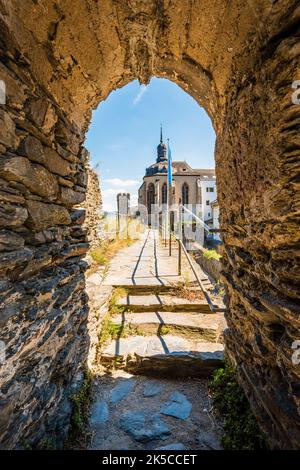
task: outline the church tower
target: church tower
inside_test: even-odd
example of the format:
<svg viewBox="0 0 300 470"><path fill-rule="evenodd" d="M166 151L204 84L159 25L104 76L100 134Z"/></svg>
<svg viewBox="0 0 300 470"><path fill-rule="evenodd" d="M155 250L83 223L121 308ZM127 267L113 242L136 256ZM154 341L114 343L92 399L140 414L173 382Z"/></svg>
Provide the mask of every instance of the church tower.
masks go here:
<svg viewBox="0 0 300 470"><path fill-rule="evenodd" d="M157 147L157 157L156 162L158 163L167 161L167 146L164 144L163 139L162 129L162 125L161 124L160 135L160 143Z"/></svg>

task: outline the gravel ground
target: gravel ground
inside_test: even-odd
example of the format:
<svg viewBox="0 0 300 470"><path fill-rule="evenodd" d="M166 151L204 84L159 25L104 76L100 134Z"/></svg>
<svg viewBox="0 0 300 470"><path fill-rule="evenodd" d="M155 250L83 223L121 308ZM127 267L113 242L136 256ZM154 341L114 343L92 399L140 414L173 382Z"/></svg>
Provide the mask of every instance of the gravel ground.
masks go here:
<svg viewBox="0 0 300 470"><path fill-rule="evenodd" d="M139 449L152 450L166 446L175 449L200 450L221 449L220 439L222 432L222 426L219 418L215 415L209 395L207 386L208 382L204 379L186 379L182 380L160 379L152 379L142 376L134 376L118 369L111 374L105 374L95 379L93 386L93 394L94 398L91 408L90 424L91 438L90 449L111 450L132 450ZM167 402L170 408L170 399L172 407L177 411L182 411L184 405L188 415L185 420L160 413ZM180 404L172 402L173 396L182 398L184 402ZM144 427L140 423L141 416L146 416L146 422ZM154 396L143 396L149 389L154 392ZM168 431L160 434L161 428ZM142 435L145 431L147 436Z"/></svg>

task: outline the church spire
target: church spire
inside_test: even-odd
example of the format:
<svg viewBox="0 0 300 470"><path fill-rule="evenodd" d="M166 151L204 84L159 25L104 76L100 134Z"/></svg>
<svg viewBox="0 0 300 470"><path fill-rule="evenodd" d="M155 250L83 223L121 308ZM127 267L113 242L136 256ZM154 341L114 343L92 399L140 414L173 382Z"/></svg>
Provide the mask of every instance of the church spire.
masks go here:
<svg viewBox="0 0 300 470"><path fill-rule="evenodd" d="M167 160L167 148L163 141L163 134L162 129L162 125L161 123L160 130L160 143L157 148L157 157L156 161L157 163L164 162Z"/></svg>

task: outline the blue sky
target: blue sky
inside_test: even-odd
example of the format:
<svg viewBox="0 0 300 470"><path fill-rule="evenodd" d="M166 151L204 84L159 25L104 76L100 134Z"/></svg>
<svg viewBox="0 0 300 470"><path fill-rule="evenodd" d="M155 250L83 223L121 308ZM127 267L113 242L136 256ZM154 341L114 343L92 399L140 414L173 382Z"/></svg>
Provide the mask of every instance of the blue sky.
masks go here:
<svg viewBox="0 0 300 470"><path fill-rule="evenodd" d="M192 167L201 168L214 168L214 153L215 135L210 119L204 110L191 97L175 84L168 80L153 78L148 86L140 86L137 80L124 87L111 93L105 102L101 103L94 112L92 122L88 132L85 144L91 155L91 166L96 167L100 178L103 200L103 209L107 211L116 210L116 196L118 192L129 192L131 196L131 205L135 205L137 201L137 191L142 181L146 167L155 162L156 156L156 147L159 143L160 125L162 122L164 141L169 137L173 160L186 160Z"/></svg>

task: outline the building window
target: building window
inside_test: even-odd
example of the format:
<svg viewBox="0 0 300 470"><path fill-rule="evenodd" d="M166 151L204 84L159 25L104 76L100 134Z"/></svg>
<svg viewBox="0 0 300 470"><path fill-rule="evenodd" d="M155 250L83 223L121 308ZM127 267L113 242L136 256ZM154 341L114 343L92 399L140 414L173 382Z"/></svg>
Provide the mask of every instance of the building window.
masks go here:
<svg viewBox="0 0 300 470"><path fill-rule="evenodd" d="M155 188L153 183L151 183L148 185L147 192L147 206L148 212L150 215L151 211L151 207L155 204Z"/></svg>
<svg viewBox="0 0 300 470"><path fill-rule="evenodd" d="M184 183L182 186L182 204L185 205L189 204L189 188L187 183Z"/></svg>
<svg viewBox="0 0 300 470"><path fill-rule="evenodd" d="M206 205L210 205L210 201L208 200L206 200Z"/></svg>
<svg viewBox="0 0 300 470"><path fill-rule="evenodd" d="M214 187L206 187L206 192L214 192Z"/></svg>
<svg viewBox="0 0 300 470"><path fill-rule="evenodd" d="M208 212L208 216L209 218L211 214L209 213L211 212Z"/></svg>
<svg viewBox="0 0 300 470"><path fill-rule="evenodd" d="M165 182L162 186L162 191L161 189L162 193L161 193L162 195L162 201L161 199L162 204L167 204L167 185Z"/></svg>

